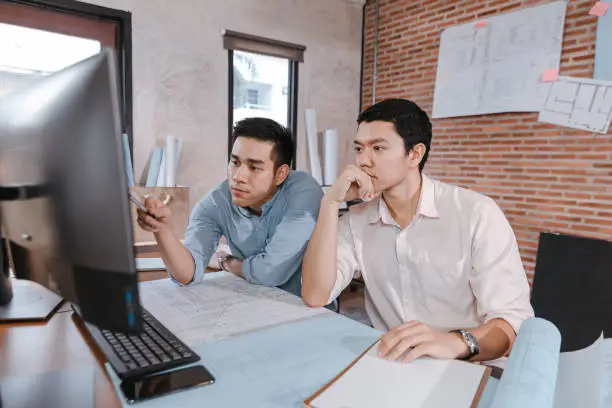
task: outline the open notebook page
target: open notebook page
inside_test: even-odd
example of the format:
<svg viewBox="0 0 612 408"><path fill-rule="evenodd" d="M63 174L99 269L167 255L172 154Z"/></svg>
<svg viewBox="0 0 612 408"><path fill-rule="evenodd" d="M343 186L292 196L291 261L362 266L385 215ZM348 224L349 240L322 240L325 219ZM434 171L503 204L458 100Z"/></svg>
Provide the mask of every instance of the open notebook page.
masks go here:
<svg viewBox="0 0 612 408"><path fill-rule="evenodd" d="M419 407L432 408L453 406L466 407L470 406L478 389L486 367L461 361L421 358L409 363L390 361L377 356L378 342L349 370L320 395L312 401L311 406L318 408L336 408L340 407L367 408Z"/></svg>

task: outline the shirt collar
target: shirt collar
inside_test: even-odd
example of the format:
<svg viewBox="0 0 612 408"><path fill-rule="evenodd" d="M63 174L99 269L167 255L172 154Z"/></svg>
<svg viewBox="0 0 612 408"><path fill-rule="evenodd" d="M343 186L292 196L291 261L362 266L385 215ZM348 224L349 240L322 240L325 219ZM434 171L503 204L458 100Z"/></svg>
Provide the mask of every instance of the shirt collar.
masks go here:
<svg viewBox="0 0 612 408"><path fill-rule="evenodd" d="M433 180L424 174L422 174L421 195L420 195L416 213L425 217L432 218L439 218L439 212L438 212L435 200L435 188ZM368 209L369 210L368 221L371 225L380 221L386 224L393 225L397 225L390 213L386 203L381 195L376 200L376 202L372 202Z"/></svg>
<svg viewBox="0 0 612 408"><path fill-rule="evenodd" d="M422 174L422 184L421 195L417 209L417 214L419 214L429 218L439 218L439 213L436 206L435 187L433 180L424 174Z"/></svg>

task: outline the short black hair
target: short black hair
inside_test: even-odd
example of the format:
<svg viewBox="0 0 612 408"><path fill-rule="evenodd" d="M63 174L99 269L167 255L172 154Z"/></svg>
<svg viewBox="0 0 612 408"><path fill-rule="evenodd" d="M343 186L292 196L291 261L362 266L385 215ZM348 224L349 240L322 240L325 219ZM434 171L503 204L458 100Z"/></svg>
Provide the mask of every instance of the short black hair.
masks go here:
<svg viewBox="0 0 612 408"><path fill-rule="evenodd" d="M417 104L409 100L403 99L386 99L371 106L360 113L357 120L357 123L380 121L393 123L396 131L403 139L405 148L407 153L416 145L421 143L427 148L419 166L419 170L422 171L427 160L430 149L432 137L432 125L427 113L422 110Z"/></svg>
<svg viewBox="0 0 612 408"><path fill-rule="evenodd" d="M294 146L291 131L275 121L267 118L255 117L241 120L234 125L232 133L233 144L239 136L273 143L272 158L274 160L276 169L284 164L291 166L294 150Z"/></svg>

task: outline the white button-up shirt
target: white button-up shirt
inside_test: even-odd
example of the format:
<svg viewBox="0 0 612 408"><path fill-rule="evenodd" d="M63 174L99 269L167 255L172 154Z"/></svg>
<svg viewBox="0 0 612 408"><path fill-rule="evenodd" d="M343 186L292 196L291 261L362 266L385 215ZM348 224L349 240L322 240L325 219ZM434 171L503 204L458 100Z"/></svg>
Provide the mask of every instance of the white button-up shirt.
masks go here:
<svg viewBox="0 0 612 408"><path fill-rule="evenodd" d="M534 314L529 300L530 291L513 230L501 210L493 200L479 193L431 179L423 174L421 193L415 219L403 230L390 214L385 201L381 198L354 206L340 220L338 244L337 278L329 300L335 299L353 278L361 274L366 286L366 309L374 328L384 331L413 319L441 330L468 329L481 325L494 318L503 318L518 332L521 322Z"/></svg>

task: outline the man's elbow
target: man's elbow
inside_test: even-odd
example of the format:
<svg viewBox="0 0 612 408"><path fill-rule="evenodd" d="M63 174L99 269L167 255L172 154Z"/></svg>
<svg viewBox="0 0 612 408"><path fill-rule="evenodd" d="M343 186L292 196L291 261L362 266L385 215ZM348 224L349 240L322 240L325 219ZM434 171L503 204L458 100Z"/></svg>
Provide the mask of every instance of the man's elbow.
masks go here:
<svg viewBox="0 0 612 408"><path fill-rule="evenodd" d="M285 276L275 275L269 274L262 276L246 275L245 273L244 277L246 281L252 284L264 286L269 287L278 287L283 285L290 279Z"/></svg>
<svg viewBox="0 0 612 408"><path fill-rule="evenodd" d="M270 265L264 266L262 265L252 266L247 270L245 270L243 263L242 272L246 281L253 284L271 287L278 287L283 285L290 281L296 272L296 271L285 268L281 265L274 266Z"/></svg>
<svg viewBox="0 0 612 408"><path fill-rule="evenodd" d="M195 273L185 275L181 275L175 274L170 271L167 272L169 276L173 281L181 286L189 286L196 283L195 280Z"/></svg>
<svg viewBox="0 0 612 408"><path fill-rule="evenodd" d="M301 295L303 300L306 305L312 308L320 308L326 306L328 303L328 297L323 297L318 294L308 290L302 287Z"/></svg>
<svg viewBox="0 0 612 408"><path fill-rule="evenodd" d="M303 297L304 302L308 307L315 308L321 308L326 306L327 304L326 299L324 302L320 299L305 297Z"/></svg>

